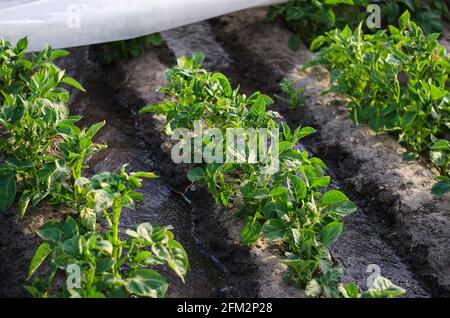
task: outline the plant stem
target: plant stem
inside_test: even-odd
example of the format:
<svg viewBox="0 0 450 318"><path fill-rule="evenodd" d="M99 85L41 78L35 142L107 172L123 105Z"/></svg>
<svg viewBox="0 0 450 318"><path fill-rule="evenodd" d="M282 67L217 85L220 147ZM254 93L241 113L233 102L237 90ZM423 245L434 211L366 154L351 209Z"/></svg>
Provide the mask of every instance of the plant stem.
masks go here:
<svg viewBox="0 0 450 318"><path fill-rule="evenodd" d="M117 262L119 255L120 244L119 233L119 223L120 219L121 209L120 205L115 200L113 207L113 222L112 226L113 242L112 240L113 248L113 257ZM115 271L117 275L117 267L114 271Z"/></svg>

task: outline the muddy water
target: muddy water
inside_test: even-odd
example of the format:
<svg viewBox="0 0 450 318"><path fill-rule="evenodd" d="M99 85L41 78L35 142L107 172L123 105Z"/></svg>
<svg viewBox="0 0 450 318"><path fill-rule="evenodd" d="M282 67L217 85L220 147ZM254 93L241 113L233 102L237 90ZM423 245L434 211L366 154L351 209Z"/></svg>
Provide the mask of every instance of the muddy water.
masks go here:
<svg viewBox="0 0 450 318"><path fill-rule="evenodd" d="M144 141L135 127L135 120L124 99L118 93L114 88L108 86L104 74L94 62L87 61L88 65L83 66L90 70L85 72L84 85L88 93L78 95L72 103L72 113L83 115L82 125L86 126L105 119L107 123L97 137L97 142L107 143L110 147L89 160L89 174L119 169L125 163L129 163L128 171L150 171L158 173L158 166ZM169 187L163 179L145 180L143 187L139 191L144 195L144 199L136 204L135 210L125 210L122 216L121 232L127 228L145 222L149 222L163 226L172 224L176 238L184 245L189 256L191 268L184 284L170 272L166 273L171 278L171 285L169 289L169 297L213 297L218 295L219 291L225 284L225 273L207 254L202 252L197 241L192 224L192 206L186 201L184 197Z"/></svg>
<svg viewBox="0 0 450 318"><path fill-rule="evenodd" d="M367 211L363 204L356 213L345 219L345 232L332 248L333 255L343 267L345 275L344 280L349 282L356 280L362 288L366 288L367 280L380 273L408 291L406 297L428 297L429 295L408 264L395 251L390 242L390 238L384 235L387 224L371 211ZM169 47L177 57L190 52L202 51L206 57L205 66L211 70L224 72L235 84L240 84L243 91L249 93L257 90L261 90L267 93L268 88L273 92L276 83L275 79L280 79L279 74L272 74L266 69L257 69L246 63L242 63L242 57L247 61L251 61L251 57L242 55L245 49L236 47L231 38L220 42L215 38L216 31L223 38L220 28L214 29L215 24L211 25L207 22L202 22L162 33L163 37ZM333 188L340 188L339 180L332 170L330 173L334 180ZM264 73L268 76L258 76ZM255 74L250 77L248 73Z"/></svg>

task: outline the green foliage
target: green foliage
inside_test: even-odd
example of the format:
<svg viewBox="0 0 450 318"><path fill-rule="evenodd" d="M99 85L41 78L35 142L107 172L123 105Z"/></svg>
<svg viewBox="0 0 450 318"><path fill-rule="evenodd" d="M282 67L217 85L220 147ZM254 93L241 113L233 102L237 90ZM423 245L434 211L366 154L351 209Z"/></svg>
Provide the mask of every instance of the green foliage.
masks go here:
<svg viewBox="0 0 450 318"><path fill-rule="evenodd" d="M330 87L328 91L344 95L350 99L348 106L351 111L351 117L355 123L367 122L375 132L387 131L397 134L400 142L406 145L411 150L405 155L405 159L414 159L421 155L426 155L441 171L443 175L448 175L448 140L444 139L450 134L450 95L448 74L450 70L450 60L444 47L437 42L438 34L424 35L423 31L411 20L407 11L399 20L399 29L393 26L389 26L389 33L381 30L375 34L363 34L360 26L353 33L348 26L341 31L337 29L315 39L312 46L316 48L322 47L311 62L306 63L305 68L318 64L324 65L331 72ZM445 183L445 178L440 181Z"/></svg>
<svg viewBox="0 0 450 318"><path fill-rule="evenodd" d="M278 17L283 18L288 26L294 33L289 41L289 47L295 49L299 47L301 40L309 44L315 37L335 28L342 28L346 25L350 25L352 29L365 20L368 15L366 11L367 6L372 3L379 5L381 8L381 19L382 25L395 24L403 13L407 10L411 11L412 20L419 24L424 30L428 34L442 31L442 18L449 15L449 11L445 0L434 0L430 1L418 0L397 0L381 1L359 0L292 0L286 3L277 5L270 7L267 16L269 20L273 20Z"/></svg>
<svg viewBox="0 0 450 318"><path fill-rule="evenodd" d="M449 192L450 192L450 174L449 176L450 168L450 144L448 140L438 140L432 144L430 153L430 157L432 161L436 166L440 167L443 175L436 178L438 182L432 187L432 193L437 196L441 196Z"/></svg>
<svg viewBox="0 0 450 318"><path fill-rule="evenodd" d="M125 60L129 60L141 56L149 45L158 46L162 45L162 39L159 33L155 33L150 35L128 40L113 42L103 45L104 51L103 60L107 63L115 62Z"/></svg>
<svg viewBox="0 0 450 318"><path fill-rule="evenodd" d="M327 31L353 22L357 25L359 21L363 20L365 16L365 6L367 0L292 0L288 2L270 7L267 16L269 20L273 20L279 17L283 18L290 29L294 32L289 41L289 47L296 50L302 41L309 43L317 36L322 34Z"/></svg>
<svg viewBox="0 0 450 318"><path fill-rule="evenodd" d="M83 224L83 217L90 215L104 218L108 227L106 231L87 230L70 217L63 223L49 222L36 232L44 242L43 242L36 252L29 269L30 278L42 264L46 261L51 271L45 280L37 279L27 289L34 294L45 297L52 296L54 280L58 271L67 271L68 278L63 287L56 295L66 297L164 297L169 281L150 267L167 264L183 281L189 267L187 255L182 246L175 240L170 227L157 228L148 223L141 224L135 228L126 230L126 240L119 238L119 225L121 212L124 207L133 207L134 200L143 198L135 189L141 186L142 178L155 178L155 174L140 172L126 174L125 165L119 173L104 172L96 175L83 186L87 188L87 200L85 208L92 211L78 220ZM75 266L79 269L79 285L73 288L69 270Z"/></svg>
<svg viewBox="0 0 450 318"><path fill-rule="evenodd" d="M445 0L388 0L377 3L381 6L382 14L382 19L384 24L395 24L403 13L407 10L411 13L411 18L428 34L436 32L441 32L443 27L441 19L449 14L448 6Z"/></svg>
<svg viewBox="0 0 450 318"><path fill-rule="evenodd" d="M383 277L379 276L374 279L371 286L368 290L361 293L358 288L354 283L344 285L340 285L338 289L340 294L340 297L345 298L389 298L401 296L405 293L405 290L395 285L387 279Z"/></svg>
<svg viewBox="0 0 450 318"><path fill-rule="evenodd" d="M0 189L6 193L7 198L0 207L4 211L12 205L17 192L21 193L19 201L19 216L23 216L29 204L34 206L50 195L58 196L60 191L67 186L66 178L69 174L70 164L59 155L58 146L60 137L59 128L63 124L77 122L81 117L69 116L67 104L69 97L69 92L60 85L64 83L71 85L79 89L84 89L77 81L65 75L65 72L51 62L57 58L67 55L67 51L55 50L47 48L37 54L25 55L27 41L25 37L14 47L4 40L0 41L0 60L1 64L0 81L0 88L2 95L0 109L0 125L4 132L0 137L0 150L4 156L4 160L0 164L0 171L8 171L0 174Z"/></svg>
<svg viewBox="0 0 450 318"><path fill-rule="evenodd" d="M63 50L54 50L48 47L40 52L36 53L26 54L25 51L28 46L27 38L23 38L14 46L4 40L0 39L0 89L1 95L19 95L27 101L33 101L40 98L47 99L56 102L68 102L69 92L59 85L65 83L83 91L82 86L72 78L67 76L64 71L58 68L52 61L68 55L68 52ZM0 95L0 103L4 101L5 97Z"/></svg>
<svg viewBox="0 0 450 318"><path fill-rule="evenodd" d="M48 197L48 204L59 204L68 207L71 214L63 223L48 222L36 232L43 242L36 251L29 268L29 278L36 275L39 268L45 263L44 275L34 279L32 285L25 287L33 297L59 296L84 297L164 297L169 281L150 267L167 264L183 281L189 267L187 255L181 244L175 241L170 226L161 228L145 223L127 231L127 240L119 238L119 227L121 212L124 207L133 208L134 201L142 199L142 195L134 190L141 187L143 178L155 178L155 174L143 172L125 173L125 164L119 173L103 172L89 179L82 176L86 158L107 146L94 143L93 139L106 122L100 122L82 130L76 125L81 116L70 116L68 108L69 92L59 86L63 83L82 89L81 85L52 63L54 59L67 55L65 51L55 51L48 48L35 55L24 55L28 42L24 38L13 48L8 42L0 41L0 90L3 96L0 100L0 150L2 157L0 164L0 210L9 209L14 203L17 192L21 194L18 203L19 217L23 216L29 205L34 207ZM64 271L68 277L63 284L56 277L62 279ZM107 229L98 232L99 227L106 223Z"/></svg>
<svg viewBox="0 0 450 318"><path fill-rule="evenodd" d="M275 95L279 100L290 109L294 109L298 107L304 106L305 100L303 89L296 87L294 82L284 78L280 83L280 88L284 96Z"/></svg>
<svg viewBox="0 0 450 318"><path fill-rule="evenodd" d="M437 183L433 185L431 193L437 196L441 196L449 192L450 192L450 177L444 176L440 176L436 178L438 181Z"/></svg>
<svg viewBox="0 0 450 318"><path fill-rule="evenodd" d="M193 182L201 182L206 185L216 201L226 208L233 197L241 197L245 203L240 214L246 218L241 234L242 243L251 244L262 236L269 241L281 241L285 246L287 259L281 261L289 267L291 281L305 288L314 279L320 279L321 284L328 284L331 291L327 296L338 296L337 284L341 279L329 271L343 271L332 264L328 249L331 243L336 240L343 230L342 218L354 212L357 208L346 195L337 190L327 190L331 178L325 174L327 167L320 158L312 157L305 151L298 150L296 146L299 140L315 132L312 127L299 127L293 131L285 124L279 121L280 115L266 108L273 102L271 98L258 92L249 97L232 88L227 78L222 73L212 73L200 68L203 58L202 54L194 54L191 58L181 57L173 68L166 70L167 85L160 90L168 97L162 104L149 105L141 110L141 114L149 112L166 115L169 131L175 128L192 128L195 120L202 120L207 128L218 128L225 135L226 128L240 128L244 131L249 128L278 128L280 132L276 157L279 161L280 169L275 173L269 172L263 161L236 163L210 163L202 167L196 167L189 171L188 178ZM251 139L246 137L246 152L243 157L248 158ZM208 147L210 140L203 138L203 146Z"/></svg>

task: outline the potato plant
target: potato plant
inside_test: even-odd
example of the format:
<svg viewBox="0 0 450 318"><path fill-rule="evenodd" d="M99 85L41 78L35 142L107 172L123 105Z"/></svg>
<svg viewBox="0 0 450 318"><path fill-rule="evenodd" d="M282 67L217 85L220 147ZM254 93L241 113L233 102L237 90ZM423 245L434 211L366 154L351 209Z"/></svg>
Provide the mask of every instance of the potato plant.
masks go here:
<svg viewBox="0 0 450 318"><path fill-rule="evenodd" d="M141 56L149 45L158 46L162 45L162 39L160 33L155 33L150 35L128 40L114 42L103 45L104 53L102 57L105 63L109 63L116 62L124 60L129 60Z"/></svg>
<svg viewBox="0 0 450 318"><path fill-rule="evenodd" d="M4 154L4 161L0 166L0 178L5 200L2 204L2 211L12 206L17 190L21 193L19 204L19 215L23 216L30 201L34 207L53 191L57 183L63 183L68 172L62 160L56 156L52 152L56 146L57 137L56 126L60 120L66 120L68 111L64 104L53 103L48 100L38 100L31 102L23 99L19 96L5 95L6 99L0 111L0 123L6 130L7 138L0 140L0 149Z"/></svg>
<svg viewBox="0 0 450 318"><path fill-rule="evenodd" d="M285 78L283 78L279 85L283 95L276 95L274 96L290 109L294 109L305 105L305 99L303 89L295 86L295 83Z"/></svg>
<svg viewBox="0 0 450 318"><path fill-rule="evenodd" d="M74 79L66 75L64 71L57 67L53 62L54 61L69 54L66 50L54 50L47 48L37 53L26 54L25 50L28 46L28 42L27 38L23 38L14 46L10 43L4 40L0 39L0 91L2 94L0 97L0 103L5 99L4 94L8 94L19 95L28 100L32 101L38 98L44 98L56 102L67 102L69 95L68 91L59 85L65 83L74 87L80 90L84 90L82 86Z"/></svg>
<svg viewBox="0 0 450 318"><path fill-rule="evenodd" d="M390 25L389 32L380 31L375 34L364 34L361 25L353 32L348 26L342 30L337 29L315 39L312 45L313 49L321 48L316 55L304 68L319 64L325 66L331 73L329 91L349 97L350 116L355 123L367 122L375 132L387 131L397 135L400 142L409 148L409 152L405 155L405 159L414 159L421 155L425 155L440 169L443 176L440 181L445 183L448 176L448 139L450 131L450 92L448 75L450 71L450 59L444 47L437 42L439 34L425 35L419 26L410 20L410 15L406 11L399 20L399 28Z"/></svg>
<svg viewBox="0 0 450 318"><path fill-rule="evenodd" d="M293 49L297 49L302 41L309 44L315 37L338 26L347 24L356 20L356 24L363 19L365 15L365 11L363 6L367 0L313 0L292 0L286 3L280 4L270 7L267 16L268 20L273 20L279 17L283 18L288 28L292 30L294 33L289 40L289 47Z"/></svg>
<svg viewBox="0 0 450 318"><path fill-rule="evenodd" d="M295 147L299 140L315 132L312 127L299 127L293 131L282 122L279 114L266 108L273 103L272 98L257 92L248 97L232 87L225 75L218 73L212 73L200 68L204 56L198 53L189 58L183 56L178 60L177 65L166 71L167 85L160 90L168 97L163 103L150 105L140 110L141 115L148 112L166 115L169 132L176 128L192 128L195 120L201 119L208 128L217 128L224 132L227 128L279 128L281 132L276 156L280 163L280 170L273 174L266 171L265 166L261 161L240 163L211 163L191 169L187 177L193 182L201 182L207 186L216 202L228 207L230 201L239 196L245 203L240 212L245 221L241 234L242 243L252 244L261 236L270 241L283 242L287 258L281 261L289 267L289 278L295 284L304 288L313 296L339 297L338 285L342 275L342 269L332 261L329 251L330 244L336 240L343 231L342 219L358 209L343 192L336 190L329 190L330 177L326 175L327 168L323 161ZM325 288L311 288L318 282ZM204 147L208 147L209 140L203 138ZM245 140L249 148L249 140Z"/></svg>
<svg viewBox="0 0 450 318"><path fill-rule="evenodd" d="M368 15L366 12L367 6L373 3L379 5L381 10L381 27L396 23L403 12L407 10L411 11L412 19L422 27L427 34L442 31L442 18L449 15L449 11L445 0L434 0L430 1L418 0L397 0L381 1L359 0L292 0L288 2L273 6L268 10L267 17L271 21L279 17L283 18L289 29L294 32L289 41L289 46L293 49L297 49L302 41L308 44L316 37L335 28L342 28L349 25L353 28L365 20Z"/></svg>
<svg viewBox="0 0 450 318"><path fill-rule="evenodd" d="M403 13L407 10L411 13L411 18L428 34L436 32L442 32L443 27L442 18L448 16L449 12L446 0L406 0L385 0L387 1L376 2L381 6L382 14L382 19L384 24L395 24Z"/></svg>
<svg viewBox="0 0 450 318"><path fill-rule="evenodd" d="M437 196L441 196L449 192L450 192L450 144L448 140L438 140L432 144L431 149L430 156L432 160L442 171L442 175L436 178L438 181L432 188L432 193Z"/></svg>
<svg viewBox="0 0 450 318"><path fill-rule="evenodd" d="M52 62L56 58L67 55L66 51L46 49L37 54L25 55L27 42L24 38L14 47L4 40L0 41L0 90L2 94L0 101L0 151L2 155L0 163L0 210L10 209L19 193L18 205L19 217L23 216L29 205L34 207L46 198L48 204L64 206L69 215L62 223L49 222L36 232L43 242L36 251L29 268L29 278L35 276L33 283L25 288L35 297L163 297L168 287L167 279L150 267L167 264L183 281L189 266L187 255L181 244L175 241L170 226L162 228L145 223L126 231L127 239L119 237L119 223L123 207L133 208L134 200L142 199L142 195L134 190L141 187L142 179L156 177L153 173L138 172L127 174L124 165L120 173L103 172L89 179L82 177L86 159L107 146L95 143L93 139L106 122L97 123L81 130L76 124L81 116L70 116L68 106L69 92L60 86L63 82L83 90L79 83L68 76ZM44 262L46 267L45 274L35 275ZM61 284L65 272L66 280Z"/></svg>
<svg viewBox="0 0 450 318"><path fill-rule="evenodd" d="M342 298L387 298L401 296L404 292L387 279L381 276L375 278L370 288L366 291L360 292L358 287L355 283L345 284L338 284L338 290Z"/></svg>
<svg viewBox="0 0 450 318"><path fill-rule="evenodd" d="M126 231L126 239L122 240L119 235L119 225L121 212L124 207L133 207L135 199L141 199L142 195L134 190L141 186L142 178L155 178L155 174L140 172L126 174L125 165L119 173L104 172L94 176L91 180L84 179L83 184L87 191L87 202L83 208L85 216L81 215L81 219L90 215L103 217L108 228L104 231L86 230L79 226L72 218L68 217L66 221L58 223L50 222L36 232L44 240L32 260L29 271L30 278L46 260L49 264L50 272L45 280L38 278L27 289L34 297L52 297L54 279L59 271L65 272L74 267L79 270L78 285L73 287L66 282L63 289L57 291L56 296L85 297L164 297L168 284L167 279L149 267L166 264L183 280L189 267L187 255L181 244L175 241L170 226L161 228L153 226L149 223L144 223Z"/></svg>
<svg viewBox="0 0 450 318"><path fill-rule="evenodd" d="M77 122L81 118L77 116L70 116L67 104L69 97L69 92L60 85L66 83L83 90L81 85L51 62L57 58L67 55L66 51L58 50L54 51L48 48L37 54L25 55L27 41L25 37L14 46L2 40L0 44L2 50L0 55L1 67L0 86L2 94L0 110L0 124L5 133L0 136L0 150L4 156L4 160L0 164L0 186L5 198L0 205L1 211L10 208L18 191L21 195L19 201L19 216L23 216L30 202L33 207L49 196L58 195L59 191L66 186L66 178L69 174L69 166L61 156L58 149L59 141L62 136L59 132L61 125Z"/></svg>

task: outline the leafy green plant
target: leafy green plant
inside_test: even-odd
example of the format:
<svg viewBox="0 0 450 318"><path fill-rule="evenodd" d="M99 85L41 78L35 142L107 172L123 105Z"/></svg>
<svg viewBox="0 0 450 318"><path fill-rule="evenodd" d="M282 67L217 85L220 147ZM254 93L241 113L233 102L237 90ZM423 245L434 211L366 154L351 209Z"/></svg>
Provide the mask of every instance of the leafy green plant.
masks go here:
<svg viewBox="0 0 450 318"><path fill-rule="evenodd" d="M441 196L449 192L450 192L450 177L449 173L450 167L450 144L448 140L438 140L432 144L431 148L430 157L432 161L436 166L440 167L442 172L442 176L437 177L438 182L432 187L432 192L434 195Z"/></svg>
<svg viewBox="0 0 450 318"><path fill-rule="evenodd" d="M41 105L37 102L29 105L24 100L10 104L6 103L0 112L0 122L6 127L9 138L5 140L0 140L1 144L0 150L5 154L4 163L0 164L0 178L4 185L0 187L4 192L5 201L0 208L4 210L11 207L17 192L21 193L19 201L19 216L22 217L30 203L34 207L45 198L50 197L49 204L59 204L84 200L75 181L80 178L84 160L90 155L104 148L106 146L93 143L92 138L104 122L94 125L86 131L78 129L73 123L80 118L67 116L66 109L62 112L58 107L64 107L64 104L53 104L47 100ZM70 125L73 129L70 136L64 129ZM66 138L67 142L61 142L62 138Z"/></svg>
<svg viewBox="0 0 450 318"><path fill-rule="evenodd" d="M37 53L25 53L29 43L26 37L17 42L16 46L11 45L8 41L0 39L0 91L3 95L0 95L0 104L4 101L4 94L21 95L24 99L32 101L38 98L44 98L56 102L68 102L68 91L59 85L65 83L83 91L83 87L75 80L67 75L53 63L54 60L68 55L69 53L63 50L54 50L48 47Z"/></svg>
<svg viewBox="0 0 450 318"><path fill-rule="evenodd" d="M241 234L241 241L246 244L252 244L261 236L270 241L278 241L284 243L287 259L281 261L289 267L290 280L299 286L307 287L313 279L320 277L322 284L328 283L333 293L324 293L328 296L338 296L337 283L341 280L328 271L343 271L333 264L327 247L343 232L342 218L354 212L356 207L345 194L337 190L327 190L331 178L325 174L327 167L320 158L312 157L305 151L298 150L296 146L299 140L315 132L311 127L300 127L292 131L287 125L280 121L280 115L266 108L273 103L272 98L257 92L248 97L239 93L239 89L233 89L224 74L212 73L200 68L204 56L197 53L190 58L182 57L178 60L177 65L166 71L167 85L160 90L168 97L163 103L146 106L139 112L142 114L150 112L166 115L169 134L175 128L192 128L195 120L201 119L208 128L217 128L224 132L229 128L277 128L281 130L276 157L279 162L280 169L275 173L268 172L263 161L235 163L209 163L202 167L196 167L189 171L187 176L191 182L200 182L206 185L216 201L226 208L233 197L241 197L245 203L239 214L246 219ZM242 157L248 158L250 151L250 138L245 137L246 149ZM203 146L208 147L210 141L204 138ZM329 263L325 262L324 257L328 257Z"/></svg>
<svg viewBox="0 0 450 318"><path fill-rule="evenodd" d="M4 162L0 164L1 169L9 171L7 178L11 185L8 191L5 190L6 202L1 208L4 210L10 207L16 195L16 190L22 193L19 202L19 215L23 216L30 201L34 207L52 192L58 183L63 183L68 172L63 161L57 154L57 147L58 135L55 128L62 120L70 120L66 106L61 103L56 103L46 99L38 99L31 102L23 99L19 96L5 95L5 102L0 110L0 124L6 129L6 138L0 138L0 149L4 154Z"/></svg>
<svg viewBox="0 0 450 318"><path fill-rule="evenodd" d="M80 206L85 202L86 194L82 186L85 181L82 177L82 172L85 167L85 160L90 156L101 150L107 148L107 145L94 143L93 139L100 129L105 125L105 121L94 124L87 129L79 129L72 120L66 120L58 124L57 129L58 135L64 140L59 143L59 151L69 172L70 170L69 186L63 187L59 185L52 195L52 200L48 203L53 204L63 203L71 207L73 211L78 211Z"/></svg>
<svg viewBox="0 0 450 318"><path fill-rule="evenodd" d="M294 82L284 78L280 83L280 88L283 93L286 96L274 95L289 108L294 109L298 107L304 106L305 100L304 93L302 88L296 87Z"/></svg>
<svg viewBox="0 0 450 318"><path fill-rule="evenodd" d="M140 172L126 174L124 166L119 174L106 172L96 175L89 182L87 207L92 210L92 214L102 216L106 219L108 229L99 233L95 231L83 231L71 217L61 223L49 222L36 232L44 241L37 250L32 260L29 271L30 278L47 259L51 271L45 280L37 279L27 289L33 296L40 297L52 296L52 286L58 271L65 271L74 267L78 269L78 285L74 287L69 278L56 296L85 297L164 297L169 282L151 267L167 264L183 281L189 267L187 255L183 247L175 240L170 227L157 228L148 223L141 224L135 228L126 230L126 239L122 240L119 235L119 225L121 212L124 207L133 207L134 200L143 196L134 190L141 186L142 178L155 178L155 174Z"/></svg>
<svg viewBox="0 0 450 318"><path fill-rule="evenodd" d="M410 150L405 156L406 159L414 159L421 155L429 155L430 160L440 169L443 175L448 174L448 161L441 144L433 146L437 140L444 139L450 133L450 95L448 74L450 70L450 60L444 47L437 42L438 34L424 35L423 31L411 20L408 11L399 20L399 29L393 26L389 26L389 34L385 31L364 35L360 25L353 33L348 26L341 31L337 29L315 39L311 46L315 49L322 47L314 58L306 64L304 69L320 63L331 71L330 87L328 91L344 95L350 99L348 105L352 119L355 123L367 122L375 132L387 131L398 135L399 141L407 146Z"/></svg>
<svg viewBox="0 0 450 318"><path fill-rule="evenodd" d="M289 40L289 47L293 49L297 49L302 41L309 43L317 36L336 27L340 27L353 22L357 25L359 21L363 20L365 16L365 6L367 1L363 0L292 0L288 2L270 7L266 17L271 21L279 17L283 18L288 26L294 33Z"/></svg>
<svg viewBox="0 0 450 318"><path fill-rule="evenodd" d="M127 231L127 240L122 240L119 235L120 215L124 207L132 208L135 200L141 199L142 195L134 190L142 186L142 178L155 178L155 174L140 172L126 174L124 165L120 173L103 172L89 179L82 176L86 158L107 146L93 142L94 137L106 122L101 122L84 129L76 127L81 116L69 116L68 106L69 92L58 85L65 83L83 89L77 81L69 77L51 62L55 59L64 55L68 52L48 48L37 54L25 55L27 40L22 38L15 47L4 41L0 41L0 90L2 94L0 113L0 150L2 154L0 165L0 210L6 210L13 205L17 192L21 193L18 206L19 216L23 216L30 203L33 207L49 196L48 203L65 205L71 214L64 222L49 222L36 232L44 242L36 250L29 269L29 279L46 262L47 276L37 278L26 289L35 297L61 296L80 297L163 297L168 287L168 280L150 267L167 264L183 281L189 266L187 255L181 244L174 240L170 226L161 228L145 223ZM61 285L59 280L63 271L67 272L67 281ZM106 222L107 230L97 231ZM104 223L96 222L99 216ZM75 269L73 274L68 269Z"/></svg>
<svg viewBox="0 0 450 318"><path fill-rule="evenodd" d="M67 104L70 93L59 85L66 83L80 89L84 89L77 81L65 75L65 72L52 63L54 59L67 55L66 51L46 49L34 55L25 55L27 41L25 37L14 47L2 40L3 77L2 86L3 98L0 110L0 124L5 132L0 138L0 150L4 155L4 159L0 166L0 187L4 192L5 199L0 207L1 211L11 207L18 191L21 195L19 201L19 216L23 216L30 203L33 207L49 196L51 204L58 204L74 198L76 187L73 182L80 177L84 158L105 147L91 142L94 136L104 123L94 125L86 131L76 127L75 123L80 120L81 116L70 116Z"/></svg>
<svg viewBox="0 0 450 318"><path fill-rule="evenodd" d="M361 293L358 287L355 283L352 283L344 285L340 284L338 288L339 293L341 298L389 298L401 296L405 293L405 290L395 285L390 281L385 278L380 276L375 278L371 286L368 290Z"/></svg>
<svg viewBox="0 0 450 318"><path fill-rule="evenodd" d="M387 24L395 24L403 13L407 10L411 13L411 18L428 34L436 32L442 32L443 25L442 24L442 18L449 15L448 5L445 0L426 0L428 1L420 0L391 0L378 3L381 7L382 13L382 20Z"/></svg>
<svg viewBox="0 0 450 318"><path fill-rule="evenodd" d="M103 60L107 63L115 62L123 60L129 60L141 56L149 45L158 46L162 45L162 39L159 33L155 33L150 35L128 40L114 42L103 45L104 51Z"/></svg>
<svg viewBox="0 0 450 318"><path fill-rule="evenodd" d="M395 24L403 13L407 10L411 11L412 20L421 26L427 34L442 31L442 18L449 15L449 11L445 0L434 0L430 1L418 0L397 0L381 1L359 0L292 0L288 2L270 7L267 16L269 20L273 20L279 17L283 18L289 29L294 32L289 41L289 47L295 49L299 47L301 41L309 44L318 36L335 28L342 28L349 24L353 30L359 23L364 21L367 15L366 8L372 3L381 6L381 19L382 25Z"/></svg>

